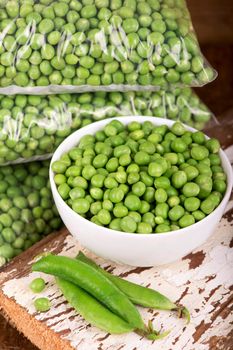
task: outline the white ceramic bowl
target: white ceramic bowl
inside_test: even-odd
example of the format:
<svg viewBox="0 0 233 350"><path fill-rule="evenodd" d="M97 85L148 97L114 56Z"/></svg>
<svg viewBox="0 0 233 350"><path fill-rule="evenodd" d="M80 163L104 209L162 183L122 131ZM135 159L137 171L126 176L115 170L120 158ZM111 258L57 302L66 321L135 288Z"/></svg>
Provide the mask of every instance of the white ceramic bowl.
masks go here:
<svg viewBox="0 0 233 350"><path fill-rule="evenodd" d="M227 189L224 197L220 204L212 213L202 220L188 227L179 230L161 234L136 234L120 232L99 226L85 219L73 211L63 200L58 193L54 180L54 174L50 167L50 179L53 196L61 218L72 235L85 247L102 257L113 261L130 265L143 267L170 263L183 257L206 241L209 236L213 233L224 212L224 210L229 199L232 187L232 171L231 166L224 152L221 149L220 154L222 165L227 175ZM68 151L78 143L81 137L87 134L93 134L102 128L113 119L118 119L125 124L134 121L142 122L149 121L156 125L165 124L172 127L173 121L160 118L140 116L121 117L104 120L91 124L75 132L64 140L59 146L55 152L51 161L51 164L60 158L62 154ZM197 131L188 126L186 130Z"/></svg>

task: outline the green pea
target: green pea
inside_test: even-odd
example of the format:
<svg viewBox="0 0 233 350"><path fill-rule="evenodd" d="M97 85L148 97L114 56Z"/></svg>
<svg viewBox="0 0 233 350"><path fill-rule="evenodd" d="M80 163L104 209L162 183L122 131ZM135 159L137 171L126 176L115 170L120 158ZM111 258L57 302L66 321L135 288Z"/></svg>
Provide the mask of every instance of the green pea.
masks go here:
<svg viewBox="0 0 233 350"><path fill-rule="evenodd" d="M141 233L146 234L152 233L152 227L149 223L145 222L140 222L139 224L138 222L137 229L137 233Z"/></svg>
<svg viewBox="0 0 233 350"><path fill-rule="evenodd" d="M113 209L113 204L110 200L106 199L107 200L104 200L102 204L104 210L105 209L109 211L112 211Z"/></svg>
<svg viewBox="0 0 233 350"><path fill-rule="evenodd" d="M185 198L184 205L185 209L190 212L194 212L194 211L198 210L198 209L200 206L200 200L198 198L194 197L190 197L186 199Z"/></svg>
<svg viewBox="0 0 233 350"><path fill-rule="evenodd" d="M62 198L64 199L68 199L70 190L70 187L65 183L63 183L58 186L58 191Z"/></svg>
<svg viewBox="0 0 233 350"><path fill-rule="evenodd" d="M172 150L178 153L182 153L186 151L187 147L186 143L180 139L178 138L173 141L172 140L171 146Z"/></svg>
<svg viewBox="0 0 233 350"><path fill-rule="evenodd" d="M186 172L187 180L190 181L194 179L198 176L199 172L197 168L194 166L191 165L187 166L184 170L185 174Z"/></svg>
<svg viewBox="0 0 233 350"><path fill-rule="evenodd" d="M120 231L121 231L120 222L121 224L121 220L120 218L116 218L112 220L109 225L109 228L113 230Z"/></svg>
<svg viewBox="0 0 233 350"><path fill-rule="evenodd" d="M45 282L43 278L37 278L33 280L32 281L29 286L31 290L35 293L39 293L43 291L45 288Z"/></svg>
<svg viewBox="0 0 233 350"><path fill-rule="evenodd" d="M140 179L140 174L139 176L138 172L130 172L128 175L127 180L128 184L132 185L133 184L137 183Z"/></svg>
<svg viewBox="0 0 233 350"><path fill-rule="evenodd" d="M109 199L114 203L118 203L122 201L124 197L124 193L122 189L113 188L113 190L112 188L109 194Z"/></svg>
<svg viewBox="0 0 233 350"><path fill-rule="evenodd" d="M205 198L206 197L211 193L213 186L213 182L211 178L207 175L203 174L199 175L198 176L195 180L195 183L199 186L200 190L198 197L201 199Z"/></svg>
<svg viewBox="0 0 233 350"><path fill-rule="evenodd" d="M13 258L14 254L14 250L10 244L6 243L5 243L0 246L0 256L6 259L10 259Z"/></svg>
<svg viewBox="0 0 233 350"><path fill-rule="evenodd" d="M155 208L155 212L156 216L163 217L161 218L166 219L168 215L169 207L167 203L158 203Z"/></svg>
<svg viewBox="0 0 233 350"><path fill-rule="evenodd" d="M90 207L90 203L84 198L78 198L74 200L73 200L72 204L72 208L76 213L80 214L84 214L88 211Z"/></svg>
<svg viewBox="0 0 233 350"><path fill-rule="evenodd" d="M99 188L91 188L90 190L90 194L93 199L97 200L101 200L103 197L103 190Z"/></svg>
<svg viewBox="0 0 233 350"><path fill-rule="evenodd" d="M73 200L77 199L78 198L84 198L85 196L85 190L83 188L79 187L76 187L70 190L69 191L69 197Z"/></svg>
<svg viewBox="0 0 233 350"><path fill-rule="evenodd" d="M162 233L169 232L171 230L169 225L165 224L160 224L156 226L155 232L158 233Z"/></svg>
<svg viewBox="0 0 233 350"><path fill-rule="evenodd" d="M139 181L135 183L132 186L132 193L136 195L137 197L141 197L145 192L146 190L146 186L143 182Z"/></svg>
<svg viewBox="0 0 233 350"><path fill-rule="evenodd" d="M93 202L90 206L90 211L93 215L97 215L98 213L102 208L102 203L99 201L95 201L97 202Z"/></svg>
<svg viewBox="0 0 233 350"><path fill-rule="evenodd" d="M202 132L198 131L196 133L195 131L192 135L192 138L194 142L201 145L205 143L205 136Z"/></svg>
<svg viewBox="0 0 233 350"><path fill-rule="evenodd" d="M140 177L143 183L147 186L152 186L154 181L152 176L151 176L147 173L143 171L141 172L140 173Z"/></svg>
<svg viewBox="0 0 233 350"><path fill-rule="evenodd" d="M184 186L187 181L187 176L185 172L183 171L179 171L175 172L172 176L172 184L175 188L179 188L178 189Z"/></svg>
<svg viewBox="0 0 233 350"><path fill-rule="evenodd" d="M171 130L176 136L180 136L184 135L186 130L185 129L183 125L184 124L179 123L181 122L177 122L173 124L171 128Z"/></svg>
<svg viewBox="0 0 233 350"><path fill-rule="evenodd" d="M156 162L151 162L148 167L148 174L151 176L156 177L160 177L164 172L164 170L162 164L160 164Z"/></svg>
<svg viewBox="0 0 233 350"><path fill-rule="evenodd" d="M153 213L149 212L148 212L144 214L143 214L142 218L142 222L148 223L152 228L155 226L155 217Z"/></svg>
<svg viewBox="0 0 233 350"><path fill-rule="evenodd" d="M177 205L175 206L169 210L168 215L170 219L170 220L174 221L178 221L184 214L185 212L183 207L179 205Z"/></svg>
<svg viewBox="0 0 233 350"><path fill-rule="evenodd" d="M162 188L158 188L155 192L155 198L156 202L161 203L162 203L166 202L167 198L167 194L165 190Z"/></svg>
<svg viewBox="0 0 233 350"><path fill-rule="evenodd" d="M139 210L140 214L144 214L148 212L149 212L150 208L150 204L143 200L142 199L141 204Z"/></svg>
<svg viewBox="0 0 233 350"><path fill-rule="evenodd" d="M104 209L102 209L98 212L97 217L101 224L106 225L108 225L111 221L111 215L108 210Z"/></svg>
<svg viewBox="0 0 233 350"><path fill-rule="evenodd" d="M178 192L177 188L176 190L173 186L171 186L167 189L166 190L167 194L169 197L172 196L177 196L179 192Z"/></svg>
<svg viewBox="0 0 233 350"><path fill-rule="evenodd" d="M128 208L125 206L121 204L116 204L113 210L113 212L114 216L118 218L122 218L126 216L127 216L128 212Z"/></svg>
<svg viewBox="0 0 233 350"><path fill-rule="evenodd" d="M127 177L127 173L123 171L119 171L115 173L115 178L117 181L118 182L121 184L122 184L126 183Z"/></svg>
<svg viewBox="0 0 233 350"><path fill-rule="evenodd" d="M227 186L225 181L220 179L216 179L218 180L214 180L213 185L213 189L223 194L225 193Z"/></svg>
<svg viewBox="0 0 233 350"><path fill-rule="evenodd" d="M87 189L88 185L88 183L86 179L80 176L76 176L73 180L73 187L80 187L84 189Z"/></svg>
<svg viewBox="0 0 233 350"><path fill-rule="evenodd" d="M187 197L195 197L199 194L200 190L199 186L195 183L191 182L189 182L185 184L182 189L183 194Z"/></svg>
<svg viewBox="0 0 233 350"><path fill-rule="evenodd" d="M66 171L67 167L65 163L61 161L57 161L53 162L52 166L52 170L57 173L64 173Z"/></svg>
<svg viewBox="0 0 233 350"><path fill-rule="evenodd" d="M42 297L44 298L39 298L35 299L34 304L36 311L41 312L46 312L50 310L51 306L51 304L48 298Z"/></svg>
<svg viewBox="0 0 233 350"><path fill-rule="evenodd" d="M141 203L140 199L135 195L131 194L130 194L126 196L124 203L127 208L132 211L136 211L140 209Z"/></svg>
<svg viewBox="0 0 233 350"><path fill-rule="evenodd" d="M191 225L195 223L195 219L194 219L193 215L189 214L185 214L185 215L181 217L183 218L180 218L179 222L179 226L182 228L184 228Z"/></svg>
<svg viewBox="0 0 233 350"><path fill-rule="evenodd" d="M193 211L192 214L196 221L199 221L203 219L204 217L205 219L205 214L200 210L195 210L197 211Z"/></svg>
<svg viewBox="0 0 233 350"><path fill-rule="evenodd" d="M175 196L170 196L167 201L168 205L171 207L177 206L180 202L180 200L178 196L174 195Z"/></svg>
<svg viewBox="0 0 233 350"><path fill-rule="evenodd" d="M157 188L161 188L167 190L170 186L170 181L167 177L163 176L160 177L155 179L154 184L155 187Z"/></svg>
<svg viewBox="0 0 233 350"><path fill-rule="evenodd" d="M205 145L208 149L210 153L214 153L215 154L219 152L220 148L220 144L218 140L216 139L210 139L206 141Z"/></svg>
<svg viewBox="0 0 233 350"><path fill-rule="evenodd" d="M125 217L121 219L120 226L122 231L132 233L136 231L137 227L137 225L133 218L132 218L129 216L125 216Z"/></svg>
<svg viewBox="0 0 233 350"><path fill-rule="evenodd" d="M191 154L192 158L199 161L204 159L208 157L209 153L208 149L204 146L198 145L197 146L193 146L191 150Z"/></svg>
<svg viewBox="0 0 233 350"><path fill-rule="evenodd" d="M14 242L14 241L16 238L14 232L11 228L7 227L6 227L2 230L1 234L5 242L10 243Z"/></svg>

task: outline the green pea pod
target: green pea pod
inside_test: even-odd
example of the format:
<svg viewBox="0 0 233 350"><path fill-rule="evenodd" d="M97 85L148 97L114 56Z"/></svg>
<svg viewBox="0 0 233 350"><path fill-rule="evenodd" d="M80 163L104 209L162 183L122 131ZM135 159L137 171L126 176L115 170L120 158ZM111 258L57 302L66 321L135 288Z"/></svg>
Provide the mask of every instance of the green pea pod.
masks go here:
<svg viewBox="0 0 233 350"><path fill-rule="evenodd" d="M32 271L38 271L53 275L66 280L77 285L93 296L113 312L127 322L134 328L143 332L147 333L147 329L137 309L124 293L113 283L97 269L81 261L62 256L54 256L53 254L43 257L32 266Z"/></svg>
<svg viewBox="0 0 233 350"><path fill-rule="evenodd" d="M141 286L123 279L117 276L112 275L103 269L90 259L81 252L80 251L77 257L78 260L90 265L100 271L116 285L122 292L126 294L129 299L135 304L146 307L163 310L173 310L178 312L179 317L185 317L188 323L190 320L190 316L189 312L186 308L181 305L177 305L171 301L165 296L155 290Z"/></svg>
<svg viewBox="0 0 233 350"><path fill-rule="evenodd" d="M61 278L55 278L58 286L65 298L69 303L86 321L95 326L109 333L114 334L120 334L127 333L134 330L135 328L121 318L113 313L85 291L77 286Z"/></svg>

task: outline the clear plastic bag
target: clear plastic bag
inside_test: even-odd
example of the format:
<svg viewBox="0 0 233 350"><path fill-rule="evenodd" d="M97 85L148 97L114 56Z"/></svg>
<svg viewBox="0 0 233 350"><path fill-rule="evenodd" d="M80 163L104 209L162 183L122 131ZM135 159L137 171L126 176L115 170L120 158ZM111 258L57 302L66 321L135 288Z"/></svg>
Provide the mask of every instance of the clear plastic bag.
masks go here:
<svg viewBox="0 0 233 350"><path fill-rule="evenodd" d="M23 165L16 165L0 167L0 267L7 261L25 250L51 232L58 229L62 226L62 222L60 218L53 200L50 188L49 175L49 161L42 162L34 162Z"/></svg>
<svg viewBox="0 0 233 350"><path fill-rule="evenodd" d="M201 52L192 24L185 0L58 0L0 0L0 93L9 94L25 93L30 94L38 94L94 91L98 90L113 91L166 89L172 87L201 86L215 79L216 73L206 61Z"/></svg>
<svg viewBox="0 0 233 350"><path fill-rule="evenodd" d="M190 88L184 89L176 89L169 92L164 91L150 92L129 92L125 93L117 92L103 92L76 94L71 94L40 96L19 95L9 96L0 95L0 165L25 162L29 161L49 158L60 143L70 134L81 127L93 122L106 118L117 116L146 115L179 120L198 129L203 129L206 124L214 119L213 115Z"/></svg>

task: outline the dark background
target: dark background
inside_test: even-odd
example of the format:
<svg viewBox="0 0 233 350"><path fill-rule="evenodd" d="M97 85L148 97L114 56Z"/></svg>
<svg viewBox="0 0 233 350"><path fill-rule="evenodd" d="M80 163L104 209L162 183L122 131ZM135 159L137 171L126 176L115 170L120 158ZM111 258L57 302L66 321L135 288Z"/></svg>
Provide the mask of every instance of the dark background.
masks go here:
<svg viewBox="0 0 233 350"><path fill-rule="evenodd" d="M214 82L202 88L194 89L197 93L214 113L219 119L233 108L233 0L187 0L188 5L194 25L201 47L203 53L207 59L218 72L218 77Z"/></svg>
<svg viewBox="0 0 233 350"><path fill-rule="evenodd" d="M211 64L219 73L218 78L212 83L202 88L196 89L197 93L215 114L221 124L227 127L233 126L233 0L187 0L188 6L190 10L194 26L198 36L203 53ZM36 348L32 345L22 336L17 333L4 319L0 314L0 350L36 350Z"/></svg>

